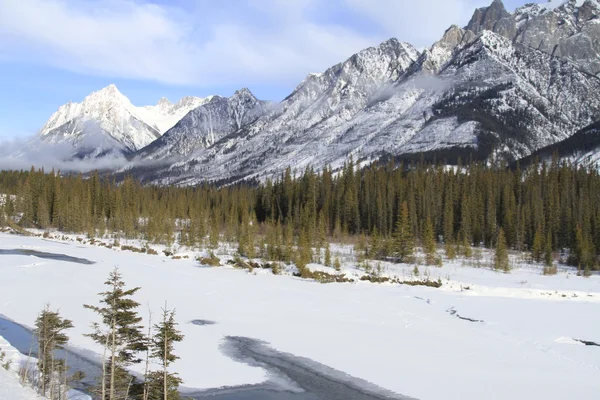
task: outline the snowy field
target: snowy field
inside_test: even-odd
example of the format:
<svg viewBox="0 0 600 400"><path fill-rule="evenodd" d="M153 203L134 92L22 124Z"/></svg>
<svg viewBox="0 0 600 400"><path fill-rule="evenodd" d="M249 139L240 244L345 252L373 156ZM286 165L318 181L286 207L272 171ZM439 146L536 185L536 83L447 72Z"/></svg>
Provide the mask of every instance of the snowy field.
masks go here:
<svg viewBox="0 0 600 400"><path fill-rule="evenodd" d="M419 399L597 399L600 392L600 347L581 344L578 340L600 343L600 277L583 278L565 270L554 276L542 276L539 269L525 265L509 274L500 274L488 269L461 266L461 262L427 270L432 279L441 279L444 285L440 289L364 282L323 284L290 276L274 276L267 270L250 272L229 267L211 268L199 266L193 258L176 260L160 255L139 254L73 242L68 243L0 233L0 314L30 328L46 301L75 323L70 333L72 348L96 359L101 353L99 346L83 335L97 319L94 313L83 308L82 304L96 304L105 279L115 266L119 266L127 285L142 287L134 299L142 304L141 312L146 318L149 306L157 316L165 301L177 310L176 316L186 339L175 347L182 359L173 364L188 389L203 389L259 383L277 379L260 368L235 361L223 352L222 344L226 336L241 336L265 341L276 350L312 360L397 393ZM27 249L87 259L95 264L86 264L11 253L16 249ZM397 267L385 265L386 273L410 276L413 266ZM192 324L194 320L215 321L210 325Z"/></svg>

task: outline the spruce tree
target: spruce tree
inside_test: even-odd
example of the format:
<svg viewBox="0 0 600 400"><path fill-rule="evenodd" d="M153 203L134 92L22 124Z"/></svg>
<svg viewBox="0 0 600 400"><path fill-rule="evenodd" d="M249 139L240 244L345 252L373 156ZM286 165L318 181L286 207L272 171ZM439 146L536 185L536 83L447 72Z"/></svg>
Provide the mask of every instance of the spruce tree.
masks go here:
<svg viewBox="0 0 600 400"><path fill-rule="evenodd" d="M327 266L331 267L332 265L331 254L329 241L328 243L327 241L325 249L325 254L324 259L325 257L324 264Z"/></svg>
<svg viewBox="0 0 600 400"><path fill-rule="evenodd" d="M57 311L52 311L48 303L36 318L34 333L38 343L38 359L37 363L39 374L38 386L40 393L44 396L48 395L53 399L56 395L56 391L52 389L54 381L62 382L61 376L66 373L66 368L64 360L60 359L55 359L55 350L62 349L69 339L64 331L73 328L72 321L62 318Z"/></svg>
<svg viewBox="0 0 600 400"><path fill-rule="evenodd" d="M548 233L545 246L544 257L544 275L552 275L557 273L557 269L553 262L552 245L552 236L550 232Z"/></svg>
<svg viewBox="0 0 600 400"><path fill-rule="evenodd" d="M338 272L342 271L341 270L341 263L339 257L336 257L334 263L334 269Z"/></svg>
<svg viewBox="0 0 600 400"><path fill-rule="evenodd" d="M214 212L210 220L209 244L209 248L213 250L215 250L219 247L220 233L219 223L216 214L215 216Z"/></svg>
<svg viewBox="0 0 600 400"><path fill-rule="evenodd" d="M544 253L545 247L543 241L543 233L541 227L538 227L535 232L532 248L532 259L537 262L540 262Z"/></svg>
<svg viewBox="0 0 600 400"><path fill-rule="evenodd" d="M378 229L375 227L372 232L370 244L368 247L367 256L369 258L376 259L380 259L382 251L382 245L381 240Z"/></svg>
<svg viewBox="0 0 600 400"><path fill-rule="evenodd" d="M545 248L544 259L544 263L546 267L551 267L553 264L553 258L552 249L551 245L547 242Z"/></svg>
<svg viewBox="0 0 600 400"><path fill-rule="evenodd" d="M0 227L5 227L7 224L5 209L5 207L4 205L0 205Z"/></svg>
<svg viewBox="0 0 600 400"><path fill-rule="evenodd" d="M37 211L37 224L39 228L44 229L48 228L50 224L50 220L49 211L47 205L47 204L44 198L40 197L38 202Z"/></svg>
<svg viewBox="0 0 600 400"><path fill-rule="evenodd" d="M448 260L452 260L456 258L457 250L456 251L456 246L455 244L451 242L446 242L444 248L446 257Z"/></svg>
<svg viewBox="0 0 600 400"><path fill-rule="evenodd" d="M436 262L436 246L435 235L432 223L431 218L427 218L425 224L423 234L423 250L425 255L426 265L434 265Z"/></svg>
<svg viewBox="0 0 600 400"><path fill-rule="evenodd" d="M472 246L471 223L471 212L469 198L464 194L461 201L461 212L460 229L459 233L460 237L460 246L461 254L468 258L472 256L472 251L471 244Z"/></svg>
<svg viewBox="0 0 600 400"><path fill-rule="evenodd" d="M414 240L412 230L410 223L408 207L407 203L404 200L401 204L396 225L396 228L394 240L394 253L399 262L410 262L414 251Z"/></svg>
<svg viewBox="0 0 600 400"><path fill-rule="evenodd" d="M503 228L500 228L498 236L496 245L494 263L494 269L499 270L506 272L510 271L508 252L506 243L506 239Z"/></svg>
<svg viewBox="0 0 600 400"><path fill-rule="evenodd" d="M148 376L148 400L178 400L181 398L178 391L179 386L182 382L176 373L170 373L168 369L171 364L180 357L174 354L173 349L174 343L181 342L184 337L178 329L175 320L175 310L169 310L165 307L162 311L162 320L154 326L155 333L152 339L151 350L151 355L158 363L161 367L161 371L153 371Z"/></svg>
<svg viewBox="0 0 600 400"><path fill-rule="evenodd" d="M108 288L105 292L101 292L100 306L83 305L84 307L97 313L101 317L102 325L97 323L93 324L94 332L86 335L90 337L96 342L104 347L108 355L107 360L103 360L103 369L104 373L103 380L100 385L101 400L110 400L125 399L135 390L136 386L133 376L127 374L126 367L140 362L139 353L147 348L146 338L142 332L141 319L136 310L140 304L130 298L141 288L126 289L119 270L115 268L110 274L105 284Z"/></svg>

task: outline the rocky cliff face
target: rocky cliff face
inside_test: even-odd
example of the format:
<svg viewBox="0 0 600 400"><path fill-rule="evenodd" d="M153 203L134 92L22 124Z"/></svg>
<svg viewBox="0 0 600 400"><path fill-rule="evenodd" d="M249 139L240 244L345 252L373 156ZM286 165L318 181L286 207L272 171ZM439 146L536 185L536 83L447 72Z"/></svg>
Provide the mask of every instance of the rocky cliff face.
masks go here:
<svg viewBox="0 0 600 400"><path fill-rule="evenodd" d="M494 32L508 38L514 38L517 33L517 25L514 17L506 10L502 0L494 0L490 6L488 7L477 9L474 13L466 29L475 33L479 33L485 30Z"/></svg>
<svg viewBox="0 0 600 400"><path fill-rule="evenodd" d="M516 10L514 14L508 13L500 0L495 0L490 6L476 10L466 29L478 33L486 30L491 31L505 37L510 40L561 58L568 58L576 62L586 71L593 74L600 74L600 17L600 3L596 0L569 0L555 8L549 5L528 4Z"/></svg>

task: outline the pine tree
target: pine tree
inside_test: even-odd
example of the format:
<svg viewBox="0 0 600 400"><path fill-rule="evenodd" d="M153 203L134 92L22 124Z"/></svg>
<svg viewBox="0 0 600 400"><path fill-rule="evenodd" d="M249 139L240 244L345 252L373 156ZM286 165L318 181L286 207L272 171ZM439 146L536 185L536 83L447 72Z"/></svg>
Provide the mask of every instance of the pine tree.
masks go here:
<svg viewBox="0 0 600 400"><path fill-rule="evenodd" d="M378 229L375 227L372 232L371 237L370 245L368 246L367 257L373 259L379 259L382 254L382 245L381 240Z"/></svg>
<svg viewBox="0 0 600 400"><path fill-rule="evenodd" d="M341 263L339 257L336 257L334 263L334 269L338 272L342 271L341 270Z"/></svg>
<svg viewBox="0 0 600 400"><path fill-rule="evenodd" d="M409 217L408 207L406 202L402 202L396 225L394 245L394 252L399 262L410 262L411 259L414 252L414 242L412 230Z"/></svg>
<svg viewBox="0 0 600 400"><path fill-rule="evenodd" d="M499 270L506 272L510 271L508 253L504 231L501 227L498 236L496 245L494 263L494 269Z"/></svg>
<svg viewBox="0 0 600 400"><path fill-rule="evenodd" d="M101 306L84 305L84 307L93 311L100 315L104 329L97 323L93 324L94 332L86 335L104 347L108 353L108 359L103 366L105 374L101 387L101 399L115 400L127 398L134 384L134 378L128 374L125 368L130 365L142 362L137 353L145 350L147 346L146 341L139 324L142 319L137 313L138 303L130 298L141 288L126 289L119 270L115 268L110 274L105 284L108 288L107 291L99 293Z"/></svg>
<svg viewBox="0 0 600 400"><path fill-rule="evenodd" d="M545 247L543 243L543 233L541 227L538 227L535 232L534 239L532 247L532 259L537 262L541 262L542 256L544 252Z"/></svg>
<svg viewBox="0 0 600 400"><path fill-rule="evenodd" d="M40 197L38 202L37 211L37 225L42 229L47 229L50 224L50 218L48 209L46 201L41 197Z"/></svg>
<svg viewBox="0 0 600 400"><path fill-rule="evenodd" d="M447 242L444 247L445 251L445 254L448 260L452 260L456 258L456 246L455 244L451 242Z"/></svg>
<svg viewBox="0 0 600 400"><path fill-rule="evenodd" d="M213 214L211 218L210 224L209 241L209 248L213 250L217 249L219 246L220 234L219 223L216 215Z"/></svg>
<svg viewBox="0 0 600 400"><path fill-rule="evenodd" d="M50 389L50 399L56 395L52 390L53 379L57 379L61 382L60 377L66 373L66 368L64 360L55 358L54 354L55 350L62 349L64 345L68 342L68 337L63 331L73 328L72 321L62 318L57 311L52 311L48 303L36 319L34 333L38 343L38 360L37 364L39 373L39 379L38 384L41 395L45 397Z"/></svg>
<svg viewBox="0 0 600 400"><path fill-rule="evenodd" d="M591 270L595 265L595 250L589 234L581 226L577 226L575 235L574 246L571 252L570 263L585 271L589 274Z"/></svg>
<svg viewBox="0 0 600 400"><path fill-rule="evenodd" d="M178 329L175 320L175 310L170 310L165 307L162 311L162 321L154 326L155 333L152 339L151 352L152 357L158 362L161 367L161 371L153 371L148 376L148 400L177 400L181 398L178 391L178 387L182 382L176 373L172 373L168 372L169 366L176 360L180 358L173 353L173 347L174 343L181 342L184 337Z"/></svg>
<svg viewBox="0 0 600 400"><path fill-rule="evenodd" d="M325 259L324 261L325 265L330 267L332 266L331 253L330 249L330 245L327 241L325 249Z"/></svg>
<svg viewBox="0 0 600 400"><path fill-rule="evenodd" d="M557 269L553 262L552 245L552 235L549 230L547 237L545 246L544 257L544 275L552 275L557 273Z"/></svg>
<svg viewBox="0 0 600 400"><path fill-rule="evenodd" d="M445 197L444 202L444 216L443 225L444 243L447 244L453 242L454 224L454 210L451 192L449 190Z"/></svg>
<svg viewBox="0 0 600 400"><path fill-rule="evenodd" d="M423 235L423 250L425 254L426 265L434 265L436 262L436 244L434 231L432 223L431 218L427 218L425 224Z"/></svg>
<svg viewBox="0 0 600 400"><path fill-rule="evenodd" d="M553 264L553 259L552 248L550 240L549 239L546 243L544 255L544 263L546 267L551 267Z"/></svg>
<svg viewBox="0 0 600 400"><path fill-rule="evenodd" d="M459 233L460 237L460 246L461 254L468 258L472 256L472 251L471 244L472 246L471 223L471 212L469 198L464 194L461 201L461 208L460 231Z"/></svg>
<svg viewBox="0 0 600 400"><path fill-rule="evenodd" d="M6 214L4 205L0 205L0 227L5 227L7 224Z"/></svg>

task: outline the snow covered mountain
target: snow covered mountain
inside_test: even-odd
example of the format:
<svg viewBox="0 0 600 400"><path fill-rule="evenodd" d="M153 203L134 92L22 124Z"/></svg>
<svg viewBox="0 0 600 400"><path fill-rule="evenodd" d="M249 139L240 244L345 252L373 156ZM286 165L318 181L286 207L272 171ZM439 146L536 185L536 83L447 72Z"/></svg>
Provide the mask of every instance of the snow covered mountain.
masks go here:
<svg viewBox="0 0 600 400"><path fill-rule="evenodd" d="M531 155L525 158L520 160L521 165L525 166L537 161L551 162L552 158L556 155L562 160L567 160L575 164L586 167L591 167L600 168L600 121L597 122L582 129L571 136L564 140L545 147L538 150Z"/></svg>
<svg viewBox="0 0 600 400"><path fill-rule="evenodd" d="M210 179L227 178L253 170L263 163L281 162L275 159L283 158L293 163L297 161L297 166L303 165L310 159L294 158L298 147L310 141L317 147L320 142L332 139L333 131L363 111L365 107L388 95L388 89L403 75L419 56L419 52L409 44L390 39L378 46L366 49L354 55L344 62L338 64L319 74L311 74L281 103L263 107L264 115L230 134L221 138L209 146L194 147L194 152L189 160L175 164L167 171L161 171L160 176L168 176L168 181L184 179L191 183L199 179ZM182 130L201 107L182 120L173 130ZM332 156L345 157L347 153L340 155L336 148ZM196 126L188 125L191 133L196 132ZM332 150L327 145L317 151ZM169 131L161 142L171 136Z"/></svg>
<svg viewBox="0 0 600 400"><path fill-rule="evenodd" d="M589 73L572 57L557 57L519 42L514 42L501 33L511 31L513 14L506 12L502 3L497 0L487 9L477 10L470 24L473 30L451 26L437 43L420 54L412 47L392 39L358 54L320 74L311 74L277 107L243 129L195 152L189 159L178 162L145 178L158 183L194 184L200 181L255 177L259 179L279 173L289 166L302 170L309 165L318 168L330 163L335 169L352 154L355 160L372 161L384 155L409 157L423 153L439 158L455 159L459 156L486 159L492 155L512 161L524 157L541 148L565 139L574 133L600 119L600 80Z"/></svg>
<svg viewBox="0 0 600 400"><path fill-rule="evenodd" d="M127 171L155 183L193 184L204 181L232 181L248 178L263 178L279 174L289 166L301 170L307 167L339 166L351 155L365 164L383 157L425 157L454 161L459 157L486 160L493 156L512 161L526 157L541 149L566 140L576 133L600 120L600 0L572 0L526 5L510 14L500 0L494 0L490 6L477 9L466 27L451 26L439 41L421 53L409 44L392 39L364 50L320 73L309 74L280 104L259 101L248 89L239 90L229 98L185 99L174 105L162 99L157 106L136 108L127 100L113 93L107 100L93 102L92 112L82 113L84 103L64 105L41 132L52 140L79 140L80 132L97 130L102 140L113 140L132 153L133 167ZM86 129L81 128L83 121L94 122Z"/></svg>
<svg viewBox="0 0 600 400"><path fill-rule="evenodd" d="M137 155L144 159L154 159L175 156L187 156L196 150L209 147L222 138L239 130L253 122L266 113L268 103L257 99L246 87L237 91L229 98L217 96L212 97L180 119L173 128L160 138L139 151Z"/></svg>
<svg viewBox="0 0 600 400"><path fill-rule="evenodd" d="M136 107L114 85L110 85L89 95L80 103L70 102L62 106L50 118L41 130L39 136L45 143L60 143L67 142L72 144L81 152L93 155L97 155L116 150L124 152L130 152L140 149L158 138L181 119L188 112L209 100L192 97L185 97L175 104L171 104L167 99L162 98L156 106Z"/></svg>
<svg viewBox="0 0 600 400"><path fill-rule="evenodd" d="M210 101L213 97L202 98L186 96L174 104L164 97L160 99L157 105L153 106L146 106L137 108L137 114L146 122L162 134L166 132L176 124L190 111Z"/></svg>

